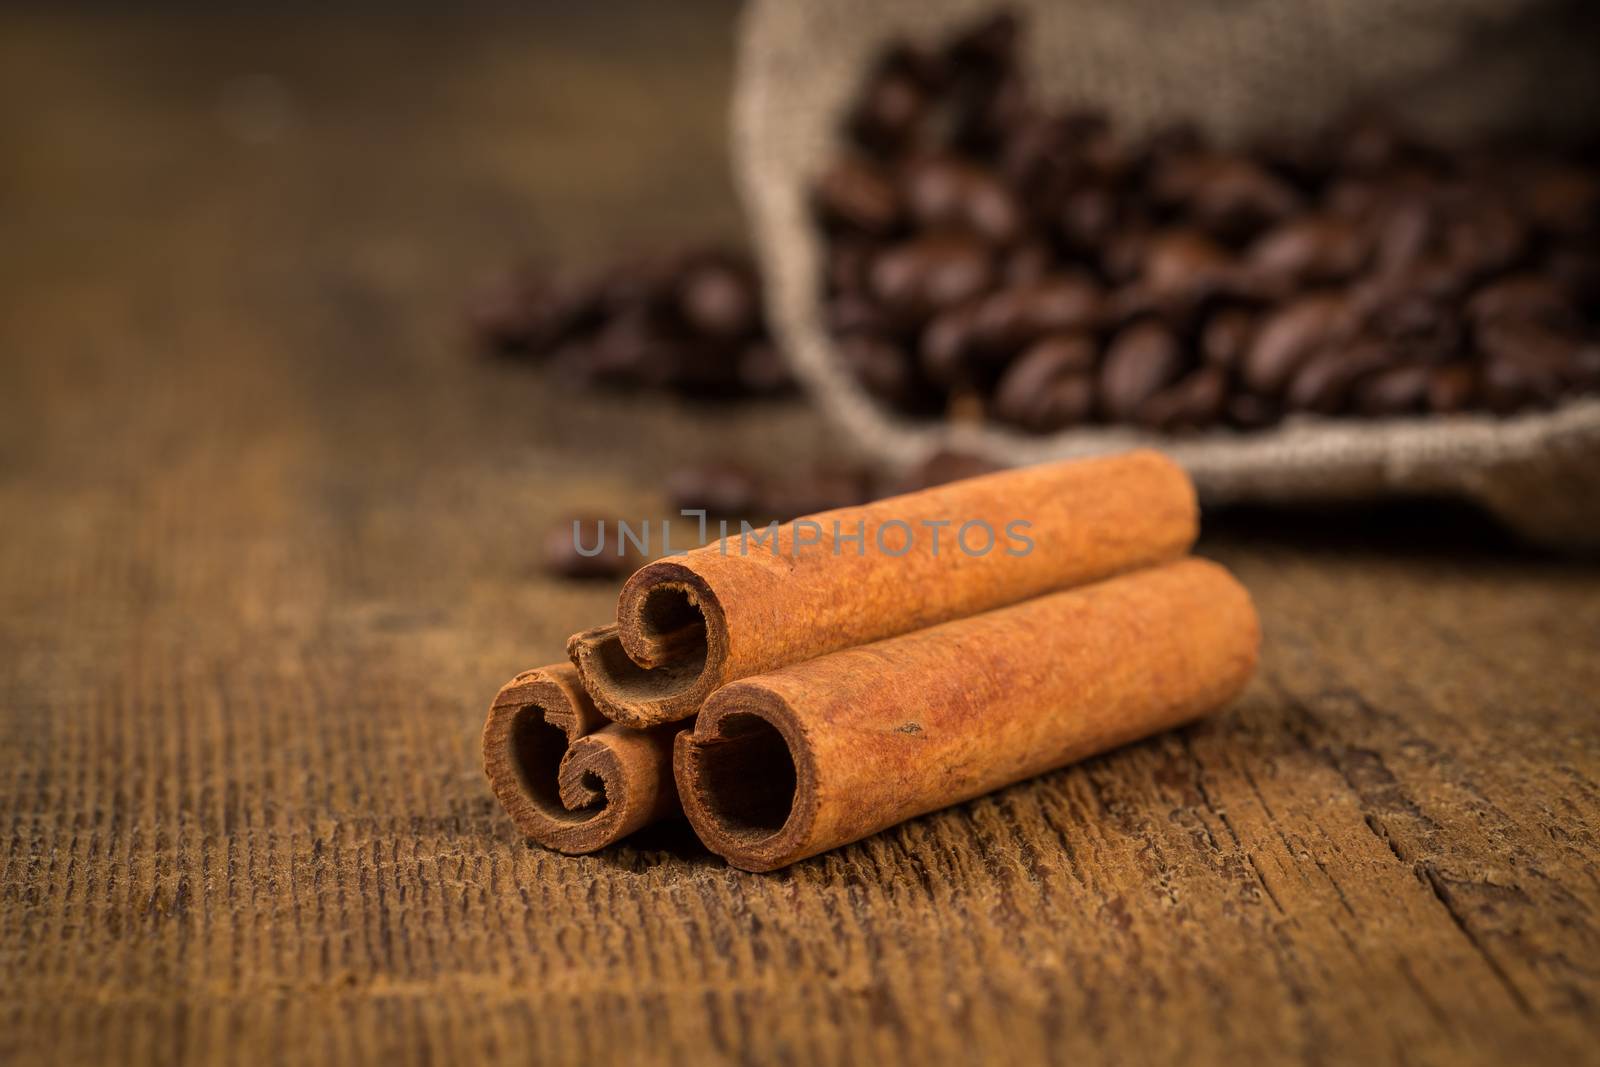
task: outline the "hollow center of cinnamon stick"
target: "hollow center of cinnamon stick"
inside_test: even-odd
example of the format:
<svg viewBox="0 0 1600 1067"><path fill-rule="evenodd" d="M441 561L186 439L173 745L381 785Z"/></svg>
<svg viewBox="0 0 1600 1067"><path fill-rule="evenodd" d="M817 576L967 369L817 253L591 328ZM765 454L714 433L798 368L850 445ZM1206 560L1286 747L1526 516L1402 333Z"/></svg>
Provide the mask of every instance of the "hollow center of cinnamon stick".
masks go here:
<svg viewBox="0 0 1600 1067"><path fill-rule="evenodd" d="M597 774L585 774L584 784L596 796L593 801L576 809L569 809L561 799L558 782L559 767L568 747L566 732L546 721L544 709L530 704L520 709L513 720L510 742L512 760L524 789L545 814L553 818L576 821L592 818L595 809L605 806L604 782Z"/></svg>
<svg viewBox="0 0 1600 1067"><path fill-rule="evenodd" d="M673 583L657 585L647 591L640 606L639 633L651 656L651 667L681 661L693 662L703 666L707 651L706 622L703 614L687 587Z"/></svg>
<svg viewBox="0 0 1600 1067"><path fill-rule="evenodd" d="M766 838L780 831L789 818L796 792L796 767L783 735L771 724L755 714L730 714L721 721L721 737L701 747L699 787L702 799L723 831L736 838L753 839Z"/></svg>

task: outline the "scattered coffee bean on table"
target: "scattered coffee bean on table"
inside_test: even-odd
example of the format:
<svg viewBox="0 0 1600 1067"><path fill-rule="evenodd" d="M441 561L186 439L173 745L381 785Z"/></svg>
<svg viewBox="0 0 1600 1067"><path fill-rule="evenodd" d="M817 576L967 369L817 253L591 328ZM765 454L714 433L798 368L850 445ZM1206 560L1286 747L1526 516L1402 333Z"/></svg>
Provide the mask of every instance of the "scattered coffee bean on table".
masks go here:
<svg viewBox="0 0 1600 1067"><path fill-rule="evenodd" d="M511 357L548 361L566 378L580 385L659 389L697 397L750 397L780 394L792 390L792 380L767 331L756 270L746 254L722 247L703 246L622 262L585 279L524 268L513 269L479 294L468 308L469 324L481 348Z"/></svg>
<svg viewBox="0 0 1600 1067"><path fill-rule="evenodd" d="M1093 109L1050 109L1031 98L1017 60L1021 23L999 13L928 49L904 40L882 50L844 115L844 154L816 180L812 203L826 246L824 285L827 318L848 371L882 404L917 417L982 417L1036 434L1089 423L1130 423L1174 434L1220 425L1256 430L1297 411L1336 417L1537 409L1600 388L1600 171L1593 144L1564 153L1525 146L1440 147L1382 115L1351 114L1320 130L1236 148L1216 147L1186 123L1129 138Z"/></svg>
<svg viewBox="0 0 1600 1067"><path fill-rule="evenodd" d="M593 515L568 515L558 520L545 531L542 548L544 572L552 576L571 579L616 581L626 577L647 560L629 541L619 541L616 519Z"/></svg>

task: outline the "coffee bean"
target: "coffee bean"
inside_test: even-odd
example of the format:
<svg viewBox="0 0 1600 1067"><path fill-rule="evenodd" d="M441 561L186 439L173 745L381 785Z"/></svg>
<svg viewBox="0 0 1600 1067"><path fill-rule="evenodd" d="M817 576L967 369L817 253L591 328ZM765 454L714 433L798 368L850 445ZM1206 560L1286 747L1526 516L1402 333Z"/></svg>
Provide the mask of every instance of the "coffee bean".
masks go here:
<svg viewBox="0 0 1600 1067"><path fill-rule="evenodd" d="M1192 230L1174 230L1155 235L1147 245L1139 280L1141 289L1160 308L1178 308L1190 306L1225 289L1236 277L1234 260L1220 245L1200 232Z"/></svg>
<svg viewBox="0 0 1600 1067"><path fill-rule="evenodd" d="M728 462L713 461L677 468L666 477L665 487L670 509L674 512L702 510L712 517L747 516L754 514L760 490L760 484L756 476L747 468Z"/></svg>
<svg viewBox="0 0 1600 1067"><path fill-rule="evenodd" d="M1267 396L1279 393L1298 369L1319 349L1335 341L1347 328L1347 307L1343 296L1323 293L1299 298L1266 317L1253 338L1242 367L1244 382L1256 392Z"/></svg>
<svg viewBox="0 0 1600 1067"><path fill-rule="evenodd" d="M560 578L590 580L621 580L646 562L632 543L620 537L616 521L589 515L563 517L547 529L542 544L542 566L547 573Z"/></svg>
<svg viewBox="0 0 1600 1067"><path fill-rule="evenodd" d="M987 170L948 156L935 156L914 162L908 170L905 182L906 198L911 214L918 225L928 229L967 229L992 244L1006 244L1017 238L1022 226L1021 211L1011 192L1002 181Z"/></svg>
<svg viewBox="0 0 1600 1067"><path fill-rule="evenodd" d="M886 335L893 332L895 325L893 317L887 311L865 296L858 293L843 293L835 297L827 306L829 325L835 335L841 337L849 334L865 332Z"/></svg>
<svg viewBox="0 0 1600 1067"><path fill-rule="evenodd" d="M1281 221L1301 208L1300 196L1291 186L1252 161L1236 157L1224 157L1211 162L1188 198L1188 209L1193 220L1205 230L1229 241L1244 240Z"/></svg>
<svg viewBox="0 0 1600 1067"><path fill-rule="evenodd" d="M1327 346L1316 351L1295 372L1285 393L1285 405L1292 411L1306 411L1324 415L1334 415L1346 409L1351 388L1361 379L1385 368L1391 361L1389 353L1382 341L1368 340Z"/></svg>
<svg viewBox="0 0 1600 1067"><path fill-rule="evenodd" d="M878 336L863 333L847 335L839 339L837 347L847 368L853 377L867 392L888 405L903 410L925 410L929 405L929 398L918 382L904 351L899 345Z"/></svg>
<svg viewBox="0 0 1600 1067"><path fill-rule="evenodd" d="M746 344L740 351L737 366L737 386L751 396L770 396L784 393L792 389L795 383L788 366L777 346L764 340L755 340Z"/></svg>
<svg viewBox="0 0 1600 1067"><path fill-rule="evenodd" d="M1421 410L1427 399L1432 368L1417 364L1406 364L1380 371L1356 385L1353 398L1356 409L1363 414L1375 416L1392 416Z"/></svg>
<svg viewBox="0 0 1600 1067"><path fill-rule="evenodd" d="M1002 272L1001 284L1006 287L1022 286L1041 281L1054 267L1054 253L1047 241L1033 240L1018 246L1007 255Z"/></svg>
<svg viewBox="0 0 1600 1067"><path fill-rule="evenodd" d="M883 496L905 494L995 472L1001 469L1000 465L970 453L940 450L927 457L887 485Z"/></svg>
<svg viewBox="0 0 1600 1067"><path fill-rule="evenodd" d="M1236 393L1228 398L1225 407L1226 418L1234 426L1243 430L1255 430L1264 428L1277 422L1282 414L1280 406L1273 400L1251 393Z"/></svg>
<svg viewBox="0 0 1600 1067"><path fill-rule="evenodd" d="M845 160L836 165L822 176L815 187L814 196L817 210L825 222L870 234L885 234L894 227L900 212L899 194L892 183L875 168L861 161Z"/></svg>
<svg viewBox="0 0 1600 1067"><path fill-rule="evenodd" d="M1531 177L1518 185L1523 211L1533 225L1550 234L1561 235L1592 233L1600 224L1600 174L1574 166L1547 164L1537 168Z"/></svg>
<svg viewBox="0 0 1600 1067"><path fill-rule="evenodd" d="M1118 221L1118 207L1116 197L1112 191L1100 186L1087 186L1072 191L1065 195L1057 215L1059 232L1068 245L1080 250L1089 251L1099 248L1114 231Z"/></svg>
<svg viewBox="0 0 1600 1067"><path fill-rule="evenodd" d="M1246 256L1246 266L1267 292L1286 294L1309 284L1320 284L1345 280L1361 269L1369 252L1368 239L1355 225L1336 216L1307 216L1288 221L1267 232L1252 245Z"/></svg>
<svg viewBox="0 0 1600 1067"><path fill-rule="evenodd" d="M1212 426L1221 417L1227 396L1227 377L1224 371L1214 365L1196 369L1174 384L1148 398L1139 408L1137 420L1149 427L1166 432L1185 432Z"/></svg>
<svg viewBox="0 0 1600 1067"><path fill-rule="evenodd" d="M1576 332L1581 328L1578 315L1567 293L1551 278L1541 275L1524 273L1502 277L1477 291L1468 302L1467 312L1474 325L1480 327L1499 322L1539 323L1556 330Z"/></svg>
<svg viewBox="0 0 1600 1067"><path fill-rule="evenodd" d="M598 309L592 295L585 288L527 267L507 271L475 294L467 310L469 326L481 347L502 354L546 355L592 323Z"/></svg>
<svg viewBox="0 0 1600 1067"><path fill-rule="evenodd" d="M921 366L931 381L947 387L966 382L971 376L972 367L969 359L973 348L972 338L977 309L976 304L965 304L941 312L933 318L923 332L919 347Z"/></svg>
<svg viewBox="0 0 1600 1067"><path fill-rule="evenodd" d="M1182 356L1177 338L1167 327L1152 321L1144 321L1125 328L1110 342L1100 374L1098 396L1101 409L1112 419L1132 420L1144 402L1176 377L1181 368Z"/></svg>
<svg viewBox="0 0 1600 1067"><path fill-rule="evenodd" d="M1478 372L1471 364L1459 363L1435 368L1430 373L1427 389L1427 405L1430 410L1441 414L1459 412L1472 406L1478 393Z"/></svg>
<svg viewBox="0 0 1600 1067"><path fill-rule="evenodd" d="M1085 421L1091 413L1095 395L1093 371L1097 355L1096 344L1085 334L1057 334L1046 337L1028 348L1007 369L996 387L993 411L997 419L1034 432L1049 432L1064 425Z"/></svg>
<svg viewBox="0 0 1600 1067"><path fill-rule="evenodd" d="M917 126L928 110L929 101L923 86L907 71L885 68L869 83L848 120L847 128L858 144L871 152L889 154L915 141Z"/></svg>
<svg viewBox="0 0 1600 1067"><path fill-rule="evenodd" d="M1226 369L1238 367L1256 330L1256 315L1242 308L1230 307L1215 312L1205 323L1201 337L1201 357L1209 364Z"/></svg>
<svg viewBox="0 0 1600 1067"><path fill-rule="evenodd" d="M1084 275L1053 274L1033 282L992 293L976 305L970 329L969 342L977 352L993 357L1002 357L1046 334L1090 329L1098 325L1102 303L1102 293L1099 286Z"/></svg>
<svg viewBox="0 0 1600 1067"><path fill-rule="evenodd" d="M714 338L729 340L755 335L761 327L759 300L753 275L736 263L717 258L691 266L679 282L678 297L682 316L689 328Z"/></svg>
<svg viewBox="0 0 1600 1067"><path fill-rule="evenodd" d="M923 314L967 300L988 288L993 276L993 263L989 248L974 238L956 234L934 234L892 247L879 255L872 265L870 279L873 292L886 306L914 314Z"/></svg>
<svg viewBox="0 0 1600 1067"><path fill-rule="evenodd" d="M1367 329L1383 340L1396 360L1404 362L1444 363L1460 357L1465 343L1465 330L1460 314L1450 303L1418 291L1401 291L1372 307L1365 317Z"/></svg>

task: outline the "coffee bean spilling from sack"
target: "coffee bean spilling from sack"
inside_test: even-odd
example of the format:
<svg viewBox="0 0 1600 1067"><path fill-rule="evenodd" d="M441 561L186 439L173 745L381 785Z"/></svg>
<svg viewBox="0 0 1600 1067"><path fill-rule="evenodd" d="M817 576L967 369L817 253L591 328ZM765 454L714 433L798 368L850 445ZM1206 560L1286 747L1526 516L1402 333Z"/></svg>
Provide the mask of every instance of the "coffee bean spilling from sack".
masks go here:
<svg viewBox="0 0 1600 1067"><path fill-rule="evenodd" d="M717 247L702 247L616 265L591 278L580 279L524 269L512 272L481 294L469 310L470 323L483 348L509 355L551 361L560 373L581 385L664 389L695 396L758 396L783 392L792 387L788 372L767 333L755 269L745 254Z"/></svg>
<svg viewBox="0 0 1600 1067"><path fill-rule="evenodd" d="M815 182L814 211L825 234L827 315L841 355L866 390L903 413L987 418L1040 434L1087 422L1128 423L1174 432L1222 424L1255 429L1292 412L1375 416L1541 407L1600 385L1600 172L1593 160L1512 149L1446 151L1383 119L1353 116L1305 139L1222 150L1185 125L1129 140L1093 110L1047 110L1030 98L1017 63L1018 23L1002 14L931 50L897 43L878 56L847 115L848 153Z"/></svg>

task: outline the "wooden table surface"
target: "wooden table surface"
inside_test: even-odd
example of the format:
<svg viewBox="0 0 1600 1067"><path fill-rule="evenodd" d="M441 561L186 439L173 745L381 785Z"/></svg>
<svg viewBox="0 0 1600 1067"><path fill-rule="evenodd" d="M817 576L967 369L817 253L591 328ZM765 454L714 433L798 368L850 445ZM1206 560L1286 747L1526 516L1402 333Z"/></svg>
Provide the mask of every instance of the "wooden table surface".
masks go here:
<svg viewBox="0 0 1600 1067"><path fill-rule="evenodd" d="M597 21L570 4L465 19L381 9L355 15L64 10L36 4L0 15L0 1063L451 1063L493 1058L571 1063L1299 1062L1320 1064L1596 1062L1600 1039L1600 569L1519 551L1458 512L1423 507L1356 515L1210 515L1203 550L1233 567L1257 597L1266 632L1262 671L1236 708L1219 718L927 818L772 876L733 871L672 825L586 859L549 854L520 841L483 784L476 743L489 698L514 672L558 657L565 634L608 617L613 589L553 582L537 570L539 532L561 511L661 514L660 477L681 461L742 449L769 466L812 458L835 443L803 404L702 410L655 397L574 396L529 370L469 358L457 312L473 277L524 250L587 263L632 244L738 231L721 133L731 25L727 9L656 4Z"/></svg>

